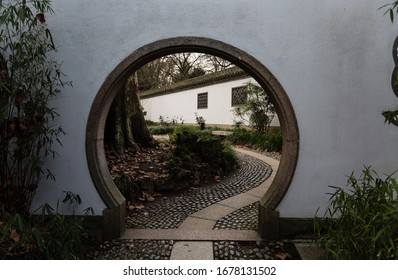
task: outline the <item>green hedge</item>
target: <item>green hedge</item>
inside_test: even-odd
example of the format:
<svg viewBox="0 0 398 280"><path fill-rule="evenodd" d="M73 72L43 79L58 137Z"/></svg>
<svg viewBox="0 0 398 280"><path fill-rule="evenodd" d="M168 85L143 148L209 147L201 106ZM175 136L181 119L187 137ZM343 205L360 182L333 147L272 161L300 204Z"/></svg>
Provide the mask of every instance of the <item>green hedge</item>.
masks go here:
<svg viewBox="0 0 398 280"><path fill-rule="evenodd" d="M238 145L245 145L249 146L253 148L260 149L266 151L274 151L279 152L282 148L282 138L281 133L277 132L271 132L267 134L259 132L240 129L232 131L234 132L231 135L227 136L227 140L233 144Z"/></svg>

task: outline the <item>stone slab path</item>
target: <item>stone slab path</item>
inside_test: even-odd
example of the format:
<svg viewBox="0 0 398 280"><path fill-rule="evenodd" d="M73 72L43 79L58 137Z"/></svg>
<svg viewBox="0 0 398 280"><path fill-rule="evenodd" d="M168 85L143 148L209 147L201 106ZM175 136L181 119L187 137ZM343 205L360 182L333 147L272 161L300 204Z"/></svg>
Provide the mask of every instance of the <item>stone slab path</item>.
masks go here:
<svg viewBox="0 0 398 280"><path fill-rule="evenodd" d="M225 178L221 182L196 188L191 191L174 196L166 197L146 206L143 210L125 221L128 228L121 238L104 242L93 254L93 259L102 260L247 260L268 260L281 259L280 254L286 252L294 253L293 259L307 259L316 260L325 258L312 240L290 240L270 242L263 241L257 232L258 226L258 202L270 186L278 169L279 161L251 151L236 149L241 164L239 170L231 176Z"/></svg>
<svg viewBox="0 0 398 280"><path fill-rule="evenodd" d="M177 229L127 229L121 238L122 239L163 240L173 240L178 241L174 244L170 259L181 260L205 260L214 259L212 241L220 240L249 241L258 241L262 239L257 232L252 230L227 230L213 229L217 221L239 209L259 201L271 184L277 171L279 165L279 161L251 151L235 148L239 152L252 156L265 162L271 166L272 170L270 177L258 186L248 191L220 201L196 212L188 216Z"/></svg>

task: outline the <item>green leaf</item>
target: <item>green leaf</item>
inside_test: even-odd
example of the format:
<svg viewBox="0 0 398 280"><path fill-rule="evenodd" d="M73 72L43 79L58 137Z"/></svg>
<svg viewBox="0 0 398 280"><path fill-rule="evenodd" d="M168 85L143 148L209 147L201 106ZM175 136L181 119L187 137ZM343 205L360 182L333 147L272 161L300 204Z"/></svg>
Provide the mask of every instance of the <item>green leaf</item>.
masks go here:
<svg viewBox="0 0 398 280"><path fill-rule="evenodd" d="M44 239L42 233L36 228L32 228L32 234L35 240L37 245L38 245L40 249L42 249L44 245Z"/></svg>
<svg viewBox="0 0 398 280"><path fill-rule="evenodd" d="M50 39L51 44L49 45L51 49L55 49L55 46L52 35L49 29L47 27L45 30L45 35L47 39Z"/></svg>

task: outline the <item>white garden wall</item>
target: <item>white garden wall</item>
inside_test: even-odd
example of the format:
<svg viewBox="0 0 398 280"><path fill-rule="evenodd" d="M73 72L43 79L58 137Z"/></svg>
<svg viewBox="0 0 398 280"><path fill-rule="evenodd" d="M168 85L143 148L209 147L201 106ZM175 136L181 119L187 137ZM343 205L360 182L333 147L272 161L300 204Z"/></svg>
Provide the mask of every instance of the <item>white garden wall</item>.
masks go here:
<svg viewBox="0 0 398 280"><path fill-rule="evenodd" d="M389 173L398 168L398 128L385 125L381 113L395 105L398 101L390 87L390 76L394 66L391 50L398 28L398 24L393 24L377 10L386 0L338 0L330 1L308 0L301 1L291 0L217 0L184 1L180 0L149 0L145 1L123 0L89 0L53 0L53 7L56 14L47 19L59 50L54 56L63 63L63 70L74 86L64 90L62 96L53 102L61 116L59 120L67 134L62 140L64 146L58 150L60 156L47 163L56 175L56 182L46 182L40 187L35 202L35 206L61 198L63 191L69 190L81 195L83 203L78 212L89 206L100 216L105 206L94 185L88 170L85 147L86 127L88 116L95 96L109 74L124 59L138 48L161 39L179 36L195 36L215 39L239 48L256 58L272 72L281 84L289 97L296 114L300 135L300 147L297 167L289 189L278 208L281 217L313 217L319 206L322 210L327 202L328 185L344 185L348 173L361 170L363 165L371 165L377 170Z"/></svg>
<svg viewBox="0 0 398 280"><path fill-rule="evenodd" d="M165 120L171 122L174 118L179 123L183 120L185 124L196 124L196 114L204 118L207 124L232 126L236 123L233 121L241 121L239 117L234 116L233 111L234 107L231 106L231 96L232 88L243 86L249 82L256 82L251 78L244 78L242 79L219 83L187 90L179 91L157 96L156 97L142 98L141 103L146 113L145 119L158 122L161 115ZM208 108L197 109L197 95L201 93L208 93ZM280 126L276 116L272 121L271 126Z"/></svg>

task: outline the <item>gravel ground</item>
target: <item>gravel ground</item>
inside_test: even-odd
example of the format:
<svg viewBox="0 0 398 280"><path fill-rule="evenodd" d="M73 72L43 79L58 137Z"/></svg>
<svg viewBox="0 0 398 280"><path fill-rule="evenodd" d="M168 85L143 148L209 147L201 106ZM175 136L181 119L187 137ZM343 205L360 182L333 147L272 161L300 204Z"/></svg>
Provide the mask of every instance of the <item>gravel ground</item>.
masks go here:
<svg viewBox="0 0 398 280"><path fill-rule="evenodd" d="M280 253L281 258L284 253L283 243L281 242L265 243L267 242L255 242L219 241L213 243L213 247L214 257L215 260L269 260L280 259L277 257ZM290 258L292 257L286 256Z"/></svg>
<svg viewBox="0 0 398 280"><path fill-rule="evenodd" d="M104 242L97 251L93 253L93 259L100 260L169 260L173 246L174 240L114 240Z"/></svg>
<svg viewBox="0 0 398 280"><path fill-rule="evenodd" d="M220 183L214 183L192 189L188 191L170 195L147 204L133 216L127 219L127 228L141 228L160 229L177 228L187 217L193 213L209 206L217 202L238 194L245 192L259 185L269 177L272 171L269 165L262 161L244 154L237 153L240 164L240 168L232 175L222 179Z"/></svg>
<svg viewBox="0 0 398 280"><path fill-rule="evenodd" d="M238 153L240 168L232 175L223 179L219 182L192 189L186 192L166 196L148 204L133 216L128 218L126 222L126 228L137 228L160 229L177 228L188 216L197 211L227 198L247 191L259 185L269 177L272 171L269 165L258 159ZM97 251L93 253L93 259L116 260L120 259L127 260L169 260L174 241L144 240L114 240L104 242ZM243 260L266 259L297 259L298 255L285 252L294 252L289 243L275 242L269 243L261 242L213 241L213 251L215 260L230 260L239 259ZM254 203L238 210L225 217L217 222L214 229L241 229L258 230L258 204Z"/></svg>
<svg viewBox="0 0 398 280"><path fill-rule="evenodd" d="M258 230L258 202L257 202L237 210L221 219L217 221L216 226L215 224L214 229L222 229L245 230Z"/></svg>

